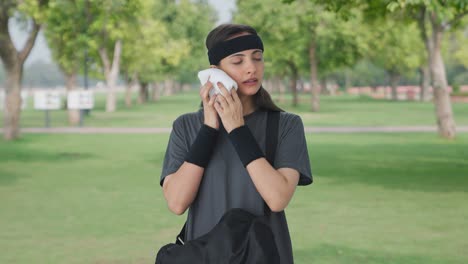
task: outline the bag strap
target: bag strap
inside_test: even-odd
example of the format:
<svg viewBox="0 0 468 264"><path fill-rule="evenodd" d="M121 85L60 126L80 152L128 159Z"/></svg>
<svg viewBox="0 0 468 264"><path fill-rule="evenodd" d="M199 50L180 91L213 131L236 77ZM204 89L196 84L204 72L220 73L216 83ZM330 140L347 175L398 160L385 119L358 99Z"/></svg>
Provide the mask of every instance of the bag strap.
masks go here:
<svg viewBox="0 0 468 264"><path fill-rule="evenodd" d="M280 112L276 111L269 111L268 114L267 121L266 136L267 134L266 143L266 158L273 167L275 158L278 138L278 132L279 122Z"/></svg>
<svg viewBox="0 0 468 264"><path fill-rule="evenodd" d="M280 112L276 111L267 111L266 142L266 157L269 163L273 166L275 158L278 138L278 132ZM175 243L179 245L184 245L185 238L185 234L187 222L186 222L178 235L177 235ZM271 214L271 211L268 206L264 200L264 214L267 215Z"/></svg>
<svg viewBox="0 0 468 264"><path fill-rule="evenodd" d="M266 157L271 166L274 166L275 157L278 138L278 132L280 112L276 111L268 111L267 114L266 138ZM269 207L264 200L264 215L268 216L272 213Z"/></svg>

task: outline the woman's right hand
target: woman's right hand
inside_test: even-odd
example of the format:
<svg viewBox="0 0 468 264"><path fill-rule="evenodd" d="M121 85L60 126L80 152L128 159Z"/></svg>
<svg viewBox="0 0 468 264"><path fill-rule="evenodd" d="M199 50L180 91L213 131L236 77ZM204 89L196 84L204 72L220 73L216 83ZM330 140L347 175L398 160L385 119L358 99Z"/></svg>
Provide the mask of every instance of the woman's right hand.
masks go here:
<svg viewBox="0 0 468 264"><path fill-rule="evenodd" d="M207 81L208 82L204 85L203 85L200 91L200 95L203 103L204 113L204 124L211 127L216 129L219 130L219 118L216 110L214 107L215 100L217 95L213 95L210 99L209 94L209 93L213 86L211 82Z"/></svg>

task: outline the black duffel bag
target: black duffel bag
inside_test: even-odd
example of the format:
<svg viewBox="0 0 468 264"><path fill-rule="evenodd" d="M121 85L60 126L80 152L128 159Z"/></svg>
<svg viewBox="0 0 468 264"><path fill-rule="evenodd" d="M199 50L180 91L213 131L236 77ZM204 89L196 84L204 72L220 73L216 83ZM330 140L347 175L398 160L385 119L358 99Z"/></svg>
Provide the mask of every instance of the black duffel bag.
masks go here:
<svg viewBox="0 0 468 264"><path fill-rule="evenodd" d="M156 264L185 264L189 263L194 264L217 264L221 263L238 264L250 263L263 264L279 264L280 257L277 248L272 231L265 217L261 216L256 216L242 209L235 208L226 212L216 226L208 233L196 239L189 241L182 245L178 244L169 244L162 247L157 254Z"/></svg>

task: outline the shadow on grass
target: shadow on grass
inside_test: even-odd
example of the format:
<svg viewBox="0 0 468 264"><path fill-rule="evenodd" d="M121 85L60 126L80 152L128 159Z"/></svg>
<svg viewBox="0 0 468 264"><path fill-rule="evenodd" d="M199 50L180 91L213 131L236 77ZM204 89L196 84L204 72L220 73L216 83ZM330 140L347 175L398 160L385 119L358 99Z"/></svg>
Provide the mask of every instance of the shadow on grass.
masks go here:
<svg viewBox="0 0 468 264"><path fill-rule="evenodd" d="M430 256L416 255L394 254L382 251L371 251L355 249L341 246L327 244L323 244L319 246L311 249L294 250L294 255L295 263L301 264L312 263L339 263L348 264L357 263L361 264L365 263L394 264L398 263L411 264L418 264L423 263L427 264L452 263L459 263L453 260L431 258Z"/></svg>
<svg viewBox="0 0 468 264"><path fill-rule="evenodd" d="M15 166L23 166L28 163L35 162L44 162L48 163L61 162L74 162L86 159L91 159L96 157L95 155L88 153L69 151L65 150L58 152L52 152L29 147L28 145L31 140L22 138L14 142L2 142L0 149L0 184L2 185L14 183L18 179L25 176L18 174L15 170Z"/></svg>
<svg viewBox="0 0 468 264"><path fill-rule="evenodd" d="M5 148L0 150L0 164L13 161L22 162L34 162L39 161L44 162L69 161L75 161L83 159L89 159L95 157L93 154L87 153L74 152L70 151L70 152L65 151L59 152L49 152L33 149L23 148L11 149Z"/></svg>
<svg viewBox="0 0 468 264"><path fill-rule="evenodd" d="M346 145L333 143L314 143L311 153L312 171L323 177L335 179L334 184L360 183L380 186L385 188L418 191L441 192L468 192L468 144L425 144L421 143L401 144L353 144Z"/></svg>
<svg viewBox="0 0 468 264"><path fill-rule="evenodd" d="M12 184L17 180L20 178L24 178L25 176L13 171L9 170L0 169L0 186L3 185L8 185Z"/></svg>

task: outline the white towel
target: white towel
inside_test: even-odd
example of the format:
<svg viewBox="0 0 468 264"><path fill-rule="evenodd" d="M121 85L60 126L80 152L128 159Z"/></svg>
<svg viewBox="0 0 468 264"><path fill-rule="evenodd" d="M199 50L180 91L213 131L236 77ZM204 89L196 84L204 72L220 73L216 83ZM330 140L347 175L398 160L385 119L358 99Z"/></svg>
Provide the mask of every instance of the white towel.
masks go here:
<svg viewBox="0 0 468 264"><path fill-rule="evenodd" d="M209 94L210 98L213 94L221 94L220 87L216 84L220 81L229 92L233 87L237 90L238 86L236 82L228 75L223 71L219 69L215 68L208 68L210 69L203 70L199 72L198 73L198 77L202 85L203 85L209 80L213 85L213 89L210 90Z"/></svg>

